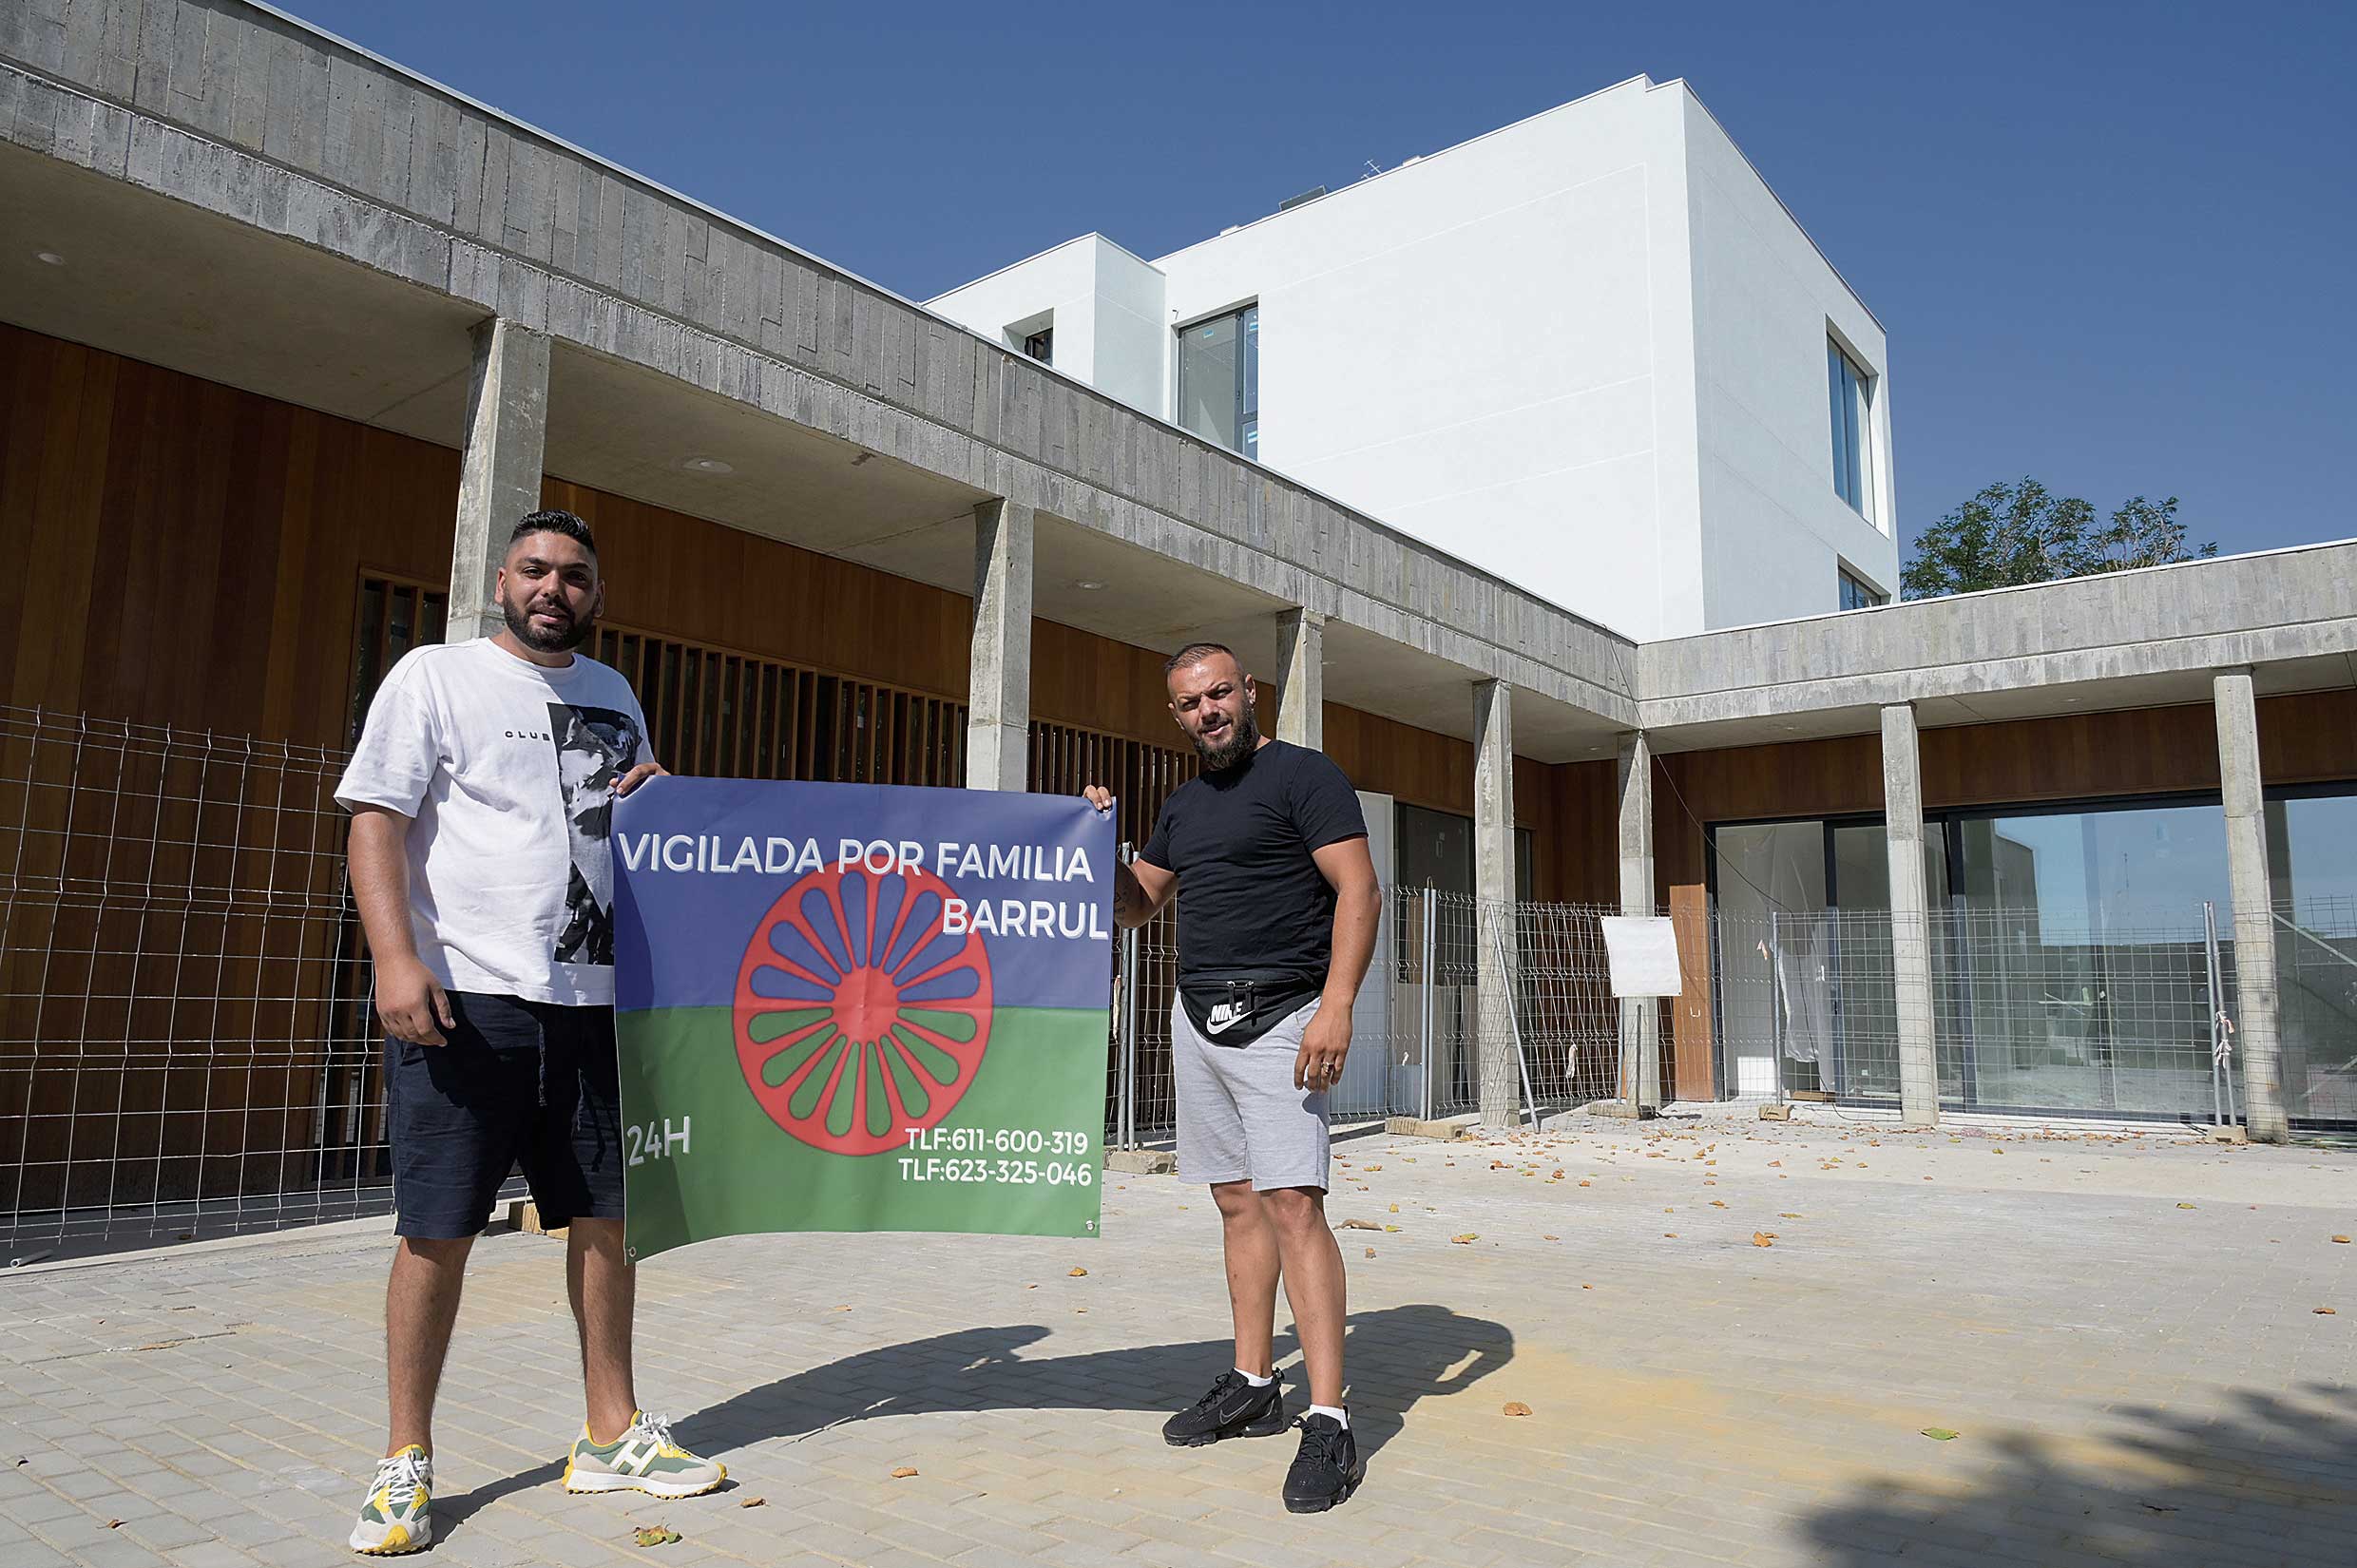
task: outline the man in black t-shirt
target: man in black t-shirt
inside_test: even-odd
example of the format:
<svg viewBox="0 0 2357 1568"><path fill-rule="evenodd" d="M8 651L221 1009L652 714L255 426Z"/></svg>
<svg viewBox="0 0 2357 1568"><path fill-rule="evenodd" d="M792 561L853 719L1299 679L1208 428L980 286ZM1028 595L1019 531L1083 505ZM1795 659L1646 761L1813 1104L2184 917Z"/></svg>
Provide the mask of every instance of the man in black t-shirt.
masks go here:
<svg viewBox="0 0 2357 1568"><path fill-rule="evenodd" d="M1323 754L1261 736L1255 714L1255 687L1228 647L1202 642L1181 649L1165 667L1172 712L1202 758L1203 774L1172 794L1136 863L1115 871L1115 916L1122 927L1141 926L1178 896L1180 995L1171 1013L1180 1176L1208 1183L1222 1218L1236 1360L1201 1400L1165 1424L1165 1440L1180 1446L1286 1429L1283 1389L1273 1366L1274 1296L1281 1274L1293 1311L1312 1395L1299 1449L1282 1489L1290 1511L1317 1512L1345 1501L1364 1473L1343 1403L1344 1264L1324 1213L1329 1157L1325 1094L1339 1080L1351 1042L1351 1009L1373 950L1380 899L1358 800L1343 773ZM1112 809L1111 794L1093 785L1084 794L1102 812Z"/></svg>

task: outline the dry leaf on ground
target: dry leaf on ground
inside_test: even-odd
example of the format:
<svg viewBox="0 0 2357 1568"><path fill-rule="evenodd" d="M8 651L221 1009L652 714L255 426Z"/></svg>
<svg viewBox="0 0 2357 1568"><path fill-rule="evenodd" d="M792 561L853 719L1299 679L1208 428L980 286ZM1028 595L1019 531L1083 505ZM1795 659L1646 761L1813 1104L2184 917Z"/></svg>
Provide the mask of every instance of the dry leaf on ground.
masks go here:
<svg viewBox="0 0 2357 1568"><path fill-rule="evenodd" d="M2313 1310L2314 1315L2337 1315L2336 1310L2328 1307L2320 1307Z"/></svg>
<svg viewBox="0 0 2357 1568"><path fill-rule="evenodd" d="M2349 1236L2341 1234L2335 1234L2330 1238L2333 1243L2340 1244L2348 1244L2351 1238Z"/></svg>
<svg viewBox="0 0 2357 1568"><path fill-rule="evenodd" d="M756 1496L745 1499L738 1505L743 1508L753 1508L764 1506L766 1501L765 1497Z"/></svg>
<svg viewBox="0 0 2357 1568"><path fill-rule="evenodd" d="M1479 1237L1477 1233L1466 1233L1451 1237L1451 1243L1461 1245L1468 1245Z"/></svg>
<svg viewBox="0 0 2357 1568"><path fill-rule="evenodd" d="M1364 1256L1372 1260L1376 1255L1376 1251L1372 1247L1369 1247L1364 1250Z"/></svg>
<svg viewBox="0 0 2357 1568"><path fill-rule="evenodd" d="M663 1525L639 1527L634 1532L635 1545L644 1548L678 1542L682 1539L680 1534Z"/></svg>
<svg viewBox="0 0 2357 1568"><path fill-rule="evenodd" d="M1080 1267L1074 1267L1068 1272L1068 1277L1085 1277L1087 1273L1086 1269Z"/></svg>
<svg viewBox="0 0 2357 1568"><path fill-rule="evenodd" d="M904 1479L915 1477L920 1473L914 1466L900 1466L891 1472L892 1479Z"/></svg>
<svg viewBox="0 0 2357 1568"><path fill-rule="evenodd" d="M1938 1427L1922 1428L1922 1435L1938 1442L1946 1442L1955 1440L1959 1434L1953 1430Z"/></svg>
<svg viewBox="0 0 2357 1568"><path fill-rule="evenodd" d="M1777 1234L1773 1233L1763 1232L1755 1232L1752 1239L1754 1246L1764 1248L1773 1246Z"/></svg>
<svg viewBox="0 0 2357 1568"><path fill-rule="evenodd" d="M1520 1401L1505 1402L1503 1407L1503 1414L1508 1417L1530 1417L1533 1413L1531 1407Z"/></svg>

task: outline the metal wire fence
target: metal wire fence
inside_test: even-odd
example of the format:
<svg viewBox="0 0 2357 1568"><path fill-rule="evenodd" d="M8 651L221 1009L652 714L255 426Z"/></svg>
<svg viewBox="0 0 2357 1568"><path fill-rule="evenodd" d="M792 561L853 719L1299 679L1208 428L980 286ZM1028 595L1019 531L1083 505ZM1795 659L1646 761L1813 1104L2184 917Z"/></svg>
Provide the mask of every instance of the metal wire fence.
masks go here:
<svg viewBox="0 0 2357 1568"><path fill-rule="evenodd" d="M1330 1120L1351 1121L1394 1116L1431 1119L1481 1110L1486 1071L1490 1100L1524 1115L1617 1096L1624 1079L1619 1005L1611 993L1600 917L1621 911L1600 906L1490 902L1430 889L1386 889L1373 960L1353 1011L1351 1046L1343 1076L1325 1097ZM1167 911L1151 925L1124 933L1109 1090L1107 1137L1119 1146L1168 1138L1177 1121L1170 1023L1177 998L1178 935L1176 916ZM1502 973L1511 979L1512 1009L1483 1002Z"/></svg>
<svg viewBox="0 0 2357 1568"><path fill-rule="evenodd" d="M1939 1100L1950 1108L2012 1113L2229 1121L2237 1108L2232 1021L2239 1005L2232 923L2224 912L2194 904L2179 919L2108 920L2040 909L1942 907L1928 913L1926 951ZM1820 1098L1859 1104L1897 1104L1901 1096L1897 941L1888 910L1774 911L1714 915L1715 1023L1725 1079L1734 1098ZM2297 921L2288 906L2277 910L2286 1074L2295 1119L2334 1120L2357 1114L2357 1047L2348 1048L2357 1016L2357 908L2306 910Z"/></svg>
<svg viewBox="0 0 2357 1568"><path fill-rule="evenodd" d="M332 799L341 752L0 707L0 1243L19 1255L44 1245L283 1226L382 1212L391 1203L377 1033L369 1008L370 978L345 887L344 814ZM2022 910L1941 908L1931 916L1927 953L1941 1100L1964 1109L2205 1119L2233 1112L2233 1067L2213 1072L2237 1007L2232 924L2218 910L2213 933L2195 906L2181 919L2125 926ZM1353 1050L1328 1107L1335 1119L1556 1109L1633 1093L1638 1036L1610 991L1600 906L1488 903L1427 888L1386 889L1374 960L1354 1011ZM1810 1094L1867 1105L1897 1102L1901 1085L1898 971L1890 916L1878 910L1743 913L1713 908L1680 938L1695 947L1681 1041L1661 1042L1727 1098ZM2357 897L2282 905L2274 910L2286 1106L2296 1124L2357 1124ZM1107 1141L1127 1146L1169 1137L1177 1121L1169 1024L1177 976L1177 921L1168 915L1119 944L1105 1085Z"/></svg>
<svg viewBox="0 0 2357 1568"><path fill-rule="evenodd" d="M193 1233L198 1228L326 1220L381 1209L388 1197L374 1043L362 1003L368 992L344 894L343 815L331 797L343 757L332 751L23 710L0 710L0 1232L14 1240Z"/></svg>
<svg viewBox="0 0 2357 1568"><path fill-rule="evenodd" d="M2283 1078L2290 1118L2314 1125L2357 1125L2357 895L2305 898L2275 909L2275 924Z"/></svg>

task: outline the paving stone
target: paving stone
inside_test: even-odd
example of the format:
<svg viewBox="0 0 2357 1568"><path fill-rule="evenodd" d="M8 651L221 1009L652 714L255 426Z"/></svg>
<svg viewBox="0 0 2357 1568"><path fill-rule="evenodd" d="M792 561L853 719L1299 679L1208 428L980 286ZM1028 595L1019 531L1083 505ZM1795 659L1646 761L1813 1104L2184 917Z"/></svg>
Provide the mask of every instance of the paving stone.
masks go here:
<svg viewBox="0 0 2357 1568"><path fill-rule="evenodd" d="M976 1567L1251 1563L1255 1568L1610 1563L1616 1568L1864 1568L1892 1559L2002 1567L2219 1558L2343 1565L2357 1476L2357 1250L2334 1247L2357 1155L2338 1150L2213 1149L2157 1138L1907 1136L1867 1126L1743 1123L1725 1118L1483 1142L1349 1141L1348 1208L1402 1226L1351 1250L1351 1402L1370 1472L1361 1495L1331 1517L1293 1519L1277 1501L1291 1440L1167 1449L1159 1423L1231 1360L1217 1218L1203 1193L1159 1176L1122 1176L1099 1242L959 1236L758 1236L706 1243L642 1271L642 1309L666 1330L642 1348L641 1386L730 1465L736 1485L708 1499L569 1498L556 1482L564 1444L582 1418L559 1248L539 1237L491 1237L476 1252L439 1420L438 1561L457 1568L812 1562ZM302 1568L343 1559L342 1532L381 1442L382 1234L309 1235L12 1275L0 1310L0 1561L11 1568ZM129 1351L201 1315L239 1329L161 1351ZM628 1544L630 1524L662 1520L688 1539L658 1558ZM1278 1350L1301 1407L1298 1351L1280 1303ZM1076 1261L1090 1268L1085 1316L1064 1288Z"/></svg>

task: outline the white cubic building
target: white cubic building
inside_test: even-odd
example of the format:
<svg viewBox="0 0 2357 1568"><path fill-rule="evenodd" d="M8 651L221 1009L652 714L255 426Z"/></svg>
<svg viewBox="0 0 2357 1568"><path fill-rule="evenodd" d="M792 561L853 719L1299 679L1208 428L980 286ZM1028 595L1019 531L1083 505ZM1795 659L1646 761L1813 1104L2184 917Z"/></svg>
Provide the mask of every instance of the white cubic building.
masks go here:
<svg viewBox="0 0 2357 1568"><path fill-rule="evenodd" d="M1640 641L1881 602L1897 586L1887 348L1883 329L1690 88L1639 77L1466 143L1325 193L1150 262L1091 233L938 296L930 308L1126 403L1238 451Z"/></svg>

